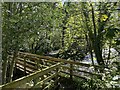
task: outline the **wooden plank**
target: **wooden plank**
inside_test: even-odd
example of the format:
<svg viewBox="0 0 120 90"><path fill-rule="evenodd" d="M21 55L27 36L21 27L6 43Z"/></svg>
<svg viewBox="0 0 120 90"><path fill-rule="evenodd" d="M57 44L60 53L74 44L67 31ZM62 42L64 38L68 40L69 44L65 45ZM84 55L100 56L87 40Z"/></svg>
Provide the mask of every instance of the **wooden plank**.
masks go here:
<svg viewBox="0 0 120 90"><path fill-rule="evenodd" d="M35 66L37 63L34 63L35 65L31 65L27 60L26 62L26 67L37 70L37 68ZM18 59L16 63L18 64L22 64L20 65L24 66L24 62L19 60ZM38 65L44 68L49 67L41 64L40 64Z"/></svg>
<svg viewBox="0 0 120 90"><path fill-rule="evenodd" d="M37 70L38 69L33 66L33 65L26 63L26 67ZM24 62L18 61L17 60L16 64L19 64L23 66L24 64Z"/></svg>
<svg viewBox="0 0 120 90"><path fill-rule="evenodd" d="M48 67L50 66L46 66L44 65L40 64L38 65L44 68Z"/></svg>
<svg viewBox="0 0 120 90"><path fill-rule="evenodd" d="M81 78L86 80L90 79L90 78L83 76L81 76L77 74L73 74L73 76ZM61 71L59 72L70 75L70 73L69 72Z"/></svg>
<svg viewBox="0 0 120 90"><path fill-rule="evenodd" d="M24 66L20 65L21 64L16 64L16 65L19 70L19 67L21 71L21 68L24 73ZM35 70L27 67L26 70L27 72L31 73L35 72Z"/></svg>
<svg viewBox="0 0 120 90"><path fill-rule="evenodd" d="M82 72L87 73L93 75L102 76L99 74L86 71L73 68L74 71ZM63 68L71 70L71 68L70 67L61 65L62 68L63 66Z"/></svg>
<svg viewBox="0 0 120 90"><path fill-rule="evenodd" d="M55 74L57 73L53 74L43 80L39 82L34 86L31 88L37 88L42 85L42 84L47 82L56 76L58 74Z"/></svg>
<svg viewBox="0 0 120 90"><path fill-rule="evenodd" d="M24 70L22 68L18 67L16 68L19 69L19 70L24 72ZM26 71L27 74L33 73L33 70L32 72L28 71L30 72Z"/></svg>
<svg viewBox="0 0 120 90"><path fill-rule="evenodd" d="M26 76L18 79L10 83L8 83L4 85L2 85L2 87L3 89L8 88L15 88L19 86L28 82L28 81L32 81L31 80L43 75L48 73L53 70L59 67L60 67L60 63L58 63L56 64L51 66L51 67L43 69L44 70L36 71L36 72Z"/></svg>
<svg viewBox="0 0 120 90"><path fill-rule="evenodd" d="M53 88L52 86L54 85L54 81L52 79L49 83L48 81L48 85L44 88L41 90L56 90L54 89Z"/></svg>
<svg viewBox="0 0 120 90"><path fill-rule="evenodd" d="M37 62L40 61L39 62L43 60L36 60L38 61L34 62L29 60L26 60L26 64L27 63L35 65L38 64L35 62ZM47 60L44 60L46 62L52 63L49 65L53 64L51 65L56 64L55 62ZM25 59L20 58L16 58L21 61L22 60L23 61ZM41 63L40 65L42 65Z"/></svg>
<svg viewBox="0 0 120 90"><path fill-rule="evenodd" d="M52 64L55 64L57 62L48 60L45 59L45 60L43 61L48 62Z"/></svg>
<svg viewBox="0 0 120 90"><path fill-rule="evenodd" d="M49 88L53 85L52 82L50 83L43 89L41 90L49 90Z"/></svg>
<svg viewBox="0 0 120 90"><path fill-rule="evenodd" d="M35 62L28 60L25 61L30 64L35 65ZM24 59L22 58L18 58L18 57L16 58L20 61L24 61Z"/></svg>
<svg viewBox="0 0 120 90"><path fill-rule="evenodd" d="M39 69L35 68L34 66L31 65L26 63L26 69L29 73L33 72L32 73L38 70L41 70L49 66L41 65L40 63L39 66L40 66ZM21 69L25 69L23 68L24 67L24 62L20 62L20 61L18 61L16 62L16 66L21 68ZM22 70L23 72L24 70ZM41 67L41 68L40 68Z"/></svg>
<svg viewBox="0 0 120 90"><path fill-rule="evenodd" d="M30 59L34 61L40 60L39 59L39 58L34 56L23 54L24 55L20 55L19 58L24 58L25 57Z"/></svg>

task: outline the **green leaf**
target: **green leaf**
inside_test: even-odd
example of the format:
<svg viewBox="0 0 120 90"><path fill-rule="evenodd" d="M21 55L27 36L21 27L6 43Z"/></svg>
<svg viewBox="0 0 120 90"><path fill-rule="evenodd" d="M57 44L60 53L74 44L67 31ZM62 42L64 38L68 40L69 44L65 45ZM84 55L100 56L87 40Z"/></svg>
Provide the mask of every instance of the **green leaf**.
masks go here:
<svg viewBox="0 0 120 90"><path fill-rule="evenodd" d="M106 34L106 37L111 39L116 36L115 35L119 30L120 32L120 29L116 28L113 28L109 27Z"/></svg>
<svg viewBox="0 0 120 90"><path fill-rule="evenodd" d="M116 40L116 45L120 45L120 40Z"/></svg>

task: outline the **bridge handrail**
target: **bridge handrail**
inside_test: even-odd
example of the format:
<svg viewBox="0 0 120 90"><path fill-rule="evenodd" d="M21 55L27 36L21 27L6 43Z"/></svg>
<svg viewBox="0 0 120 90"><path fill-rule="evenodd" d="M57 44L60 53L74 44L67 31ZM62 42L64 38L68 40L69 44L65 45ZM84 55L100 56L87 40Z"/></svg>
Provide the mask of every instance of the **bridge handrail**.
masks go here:
<svg viewBox="0 0 120 90"><path fill-rule="evenodd" d="M61 64L60 63L56 63L58 64L53 65L42 70L37 71L31 74L24 77L18 79L10 83L5 84L1 86L3 88L1 89L10 88L15 88L19 86L25 84L23 83L27 83L27 82L37 78L38 77L42 76L43 75L47 74L53 70L59 68ZM53 76L55 76L54 74Z"/></svg>
<svg viewBox="0 0 120 90"><path fill-rule="evenodd" d="M30 56L38 57L38 58L51 60L52 61L61 62L71 64L79 65L88 67L93 66L92 64L87 64L76 61L70 60L68 60L57 58L52 57L48 56L43 56L29 53L23 52L19 52L20 54L24 54L26 58L27 57L32 58ZM98 65L94 65L95 66L94 67L98 68L102 68ZM34 58L32 59L36 59L36 60L38 59Z"/></svg>
<svg viewBox="0 0 120 90"><path fill-rule="evenodd" d="M64 73L68 74L68 76L69 74L71 78L74 76L78 76L82 77L80 75L76 75L73 71L82 72L87 73L85 74L100 76L101 78L101 73L90 72L82 70L80 70L74 67L77 66L82 66L89 67L94 66L90 64L81 63L77 61L68 60L57 58L52 57L48 56L42 56L34 54L22 52L20 52L18 53L22 55L20 56L23 56L27 58L29 58L33 60L38 60L42 59L55 62L61 62L62 64L61 68L62 67L61 72ZM100 69L101 67L98 65L94 65L95 69L96 68ZM67 64L71 65L67 67L66 66L62 66L65 65L66 64ZM70 72L66 72L64 70L70 70L68 71ZM62 68L63 69L64 69L63 71Z"/></svg>

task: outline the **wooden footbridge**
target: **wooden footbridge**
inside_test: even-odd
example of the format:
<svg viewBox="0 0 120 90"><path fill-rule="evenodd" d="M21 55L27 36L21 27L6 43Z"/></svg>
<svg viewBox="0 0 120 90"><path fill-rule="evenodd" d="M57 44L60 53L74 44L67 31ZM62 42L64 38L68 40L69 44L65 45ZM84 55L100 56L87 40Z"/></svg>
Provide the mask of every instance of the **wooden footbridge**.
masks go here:
<svg viewBox="0 0 120 90"><path fill-rule="evenodd" d="M37 89L39 88L39 90L50 90L50 88L52 88L51 90L54 90L52 86L57 86L59 81L59 78L63 76L67 76L71 78L72 80L75 77L80 77L78 78L87 79L85 80L92 78L94 76L100 76L100 74L96 73L94 72L96 71L89 72L86 70L90 67L92 67L92 65L88 64L84 64L82 63L69 60L59 59L61 58L55 58L47 56L42 56L34 54L27 53L23 52L19 52L15 58L15 68L19 69L19 70L23 71L23 72L25 76L21 78L15 80L9 83L5 84L1 86L2 90L6 90L6 88L10 88L14 90L17 90L19 88L27 88L24 90L28 89L33 90L34 88ZM10 54L9 59L11 59L14 57L11 55ZM98 68L100 67L96 65L93 67Z"/></svg>

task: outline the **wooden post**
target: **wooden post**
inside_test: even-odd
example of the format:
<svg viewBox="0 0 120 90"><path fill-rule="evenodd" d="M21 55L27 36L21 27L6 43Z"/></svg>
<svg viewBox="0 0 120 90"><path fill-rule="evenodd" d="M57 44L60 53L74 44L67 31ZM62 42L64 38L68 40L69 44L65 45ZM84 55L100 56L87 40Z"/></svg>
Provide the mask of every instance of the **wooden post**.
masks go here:
<svg viewBox="0 0 120 90"><path fill-rule="evenodd" d="M44 75L42 75L41 78L42 81L44 79ZM45 85L43 82L42 87L43 90L45 86ZM42 64L45 65L44 59L43 61L42 59ZM40 67L42 71L43 68L44 67Z"/></svg>
<svg viewBox="0 0 120 90"><path fill-rule="evenodd" d="M59 68L56 68L56 75L55 80L56 78L55 82L58 86L58 80L59 72Z"/></svg>
<svg viewBox="0 0 120 90"><path fill-rule="evenodd" d="M59 76L61 67L61 62L60 64L59 62L60 66L57 68L56 69L56 74L57 72L56 78L56 82L58 86L59 83L58 82L60 78Z"/></svg>
<svg viewBox="0 0 120 90"><path fill-rule="evenodd" d="M73 79L73 64L70 64L70 79Z"/></svg>
<svg viewBox="0 0 120 90"><path fill-rule="evenodd" d="M45 85L43 82L41 86L42 86L42 89L44 89ZM44 75L42 75L41 78L41 80L44 80Z"/></svg>
<svg viewBox="0 0 120 90"><path fill-rule="evenodd" d="M26 58L24 56L24 75L26 75Z"/></svg>
<svg viewBox="0 0 120 90"><path fill-rule="evenodd" d="M57 68L56 69L56 74L54 82L54 90L57 86L58 88L59 82L58 84L59 78L59 70L61 69Z"/></svg>
<svg viewBox="0 0 120 90"><path fill-rule="evenodd" d="M36 62L36 66L35 66L37 70L39 70L39 66L40 62L38 59ZM40 77L36 78L33 80L34 83L34 87L37 83L38 81L39 83L39 78Z"/></svg>
<svg viewBox="0 0 120 90"><path fill-rule="evenodd" d="M15 63L15 67L14 72L17 73L16 70L17 72L17 67L16 63L18 59L16 57Z"/></svg>
<svg viewBox="0 0 120 90"><path fill-rule="evenodd" d="M40 59L38 59L37 62L37 70L41 69L40 68Z"/></svg>

